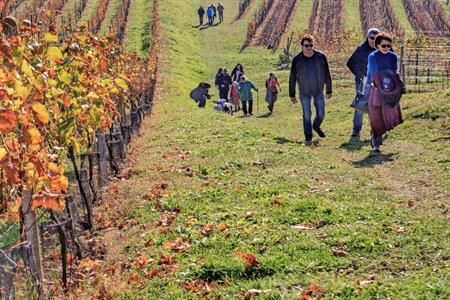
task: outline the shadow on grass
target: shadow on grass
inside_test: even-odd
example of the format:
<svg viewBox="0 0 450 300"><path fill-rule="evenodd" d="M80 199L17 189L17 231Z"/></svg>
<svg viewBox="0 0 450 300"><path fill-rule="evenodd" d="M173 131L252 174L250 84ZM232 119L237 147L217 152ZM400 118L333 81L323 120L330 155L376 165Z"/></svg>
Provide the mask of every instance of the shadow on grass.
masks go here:
<svg viewBox="0 0 450 300"><path fill-rule="evenodd" d="M285 138L287 137L280 136L278 136L274 138L277 144L290 144L305 145L305 142L303 141L296 141ZM320 145L321 144L317 141L313 141L312 145L309 146L315 147Z"/></svg>
<svg viewBox="0 0 450 300"><path fill-rule="evenodd" d="M199 30L202 30L209 29L209 28L218 26L220 23L216 23L212 25L205 24L207 25L203 25L202 27L199 27Z"/></svg>
<svg viewBox="0 0 450 300"><path fill-rule="evenodd" d="M373 155L371 152L368 156L363 159L359 161L353 161L352 163L355 167L362 168L370 168L384 163L393 161L398 154L399 153L385 153L387 154L382 153L377 155Z"/></svg>
<svg viewBox="0 0 450 300"><path fill-rule="evenodd" d="M257 116L257 118L268 118L273 114L271 112L267 112L267 113L260 115Z"/></svg>
<svg viewBox="0 0 450 300"><path fill-rule="evenodd" d="M370 140L361 141L359 138L350 138L350 140L349 141L342 144L339 148L340 149L344 149L348 151L357 151L366 146L370 144Z"/></svg>

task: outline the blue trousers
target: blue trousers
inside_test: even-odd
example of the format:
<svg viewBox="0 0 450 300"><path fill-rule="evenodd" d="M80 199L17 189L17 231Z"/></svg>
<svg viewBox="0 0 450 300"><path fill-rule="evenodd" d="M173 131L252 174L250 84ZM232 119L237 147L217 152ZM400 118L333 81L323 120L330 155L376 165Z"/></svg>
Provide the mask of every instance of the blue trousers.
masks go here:
<svg viewBox="0 0 450 300"><path fill-rule="evenodd" d="M319 128L323 121L325 116L325 100L324 95L325 94L321 93L315 96L308 95L300 93L300 101L302 106L303 116L303 126L305 138L306 141L311 141L313 136L312 128ZM311 111L311 98L315 99L314 100L314 104L316 111L316 115L312 123L311 116L312 112Z"/></svg>
<svg viewBox="0 0 450 300"><path fill-rule="evenodd" d="M354 110L353 125L353 130L352 134L359 135L362 128L363 122L364 113L356 109ZM355 82L356 92L364 90L363 89L363 83L357 78L355 78Z"/></svg>

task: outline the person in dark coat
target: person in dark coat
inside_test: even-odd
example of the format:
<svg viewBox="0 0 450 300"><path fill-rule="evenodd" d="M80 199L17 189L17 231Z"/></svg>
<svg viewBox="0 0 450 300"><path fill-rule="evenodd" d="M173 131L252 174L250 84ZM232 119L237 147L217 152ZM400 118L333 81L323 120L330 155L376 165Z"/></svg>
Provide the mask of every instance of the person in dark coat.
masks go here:
<svg viewBox="0 0 450 300"><path fill-rule="evenodd" d="M198 87L191 91L190 94L191 99L192 99L197 103L199 108L204 108L206 104L206 100L211 98L211 97L208 92L208 89L212 86L209 84L204 82L200 82L202 83L199 83Z"/></svg>
<svg viewBox="0 0 450 300"><path fill-rule="evenodd" d="M222 68L222 72L218 77L217 84L219 89L220 99L226 99L228 102L228 97L230 89L231 83L232 85L232 80L231 76L227 73L227 69L226 68Z"/></svg>
<svg viewBox="0 0 450 300"><path fill-rule="evenodd" d="M215 76L215 83L214 83L216 88L219 89L219 77L221 76L223 69L221 68L219 68L218 71Z"/></svg>
<svg viewBox="0 0 450 300"><path fill-rule="evenodd" d="M235 81L239 82L241 78L244 74L244 69L243 67L239 62L232 71L231 76L232 76L232 80Z"/></svg>
<svg viewBox="0 0 450 300"><path fill-rule="evenodd" d="M380 33L380 30L376 28L372 28L368 30L365 41L357 47L347 62L347 66L354 75L355 77L355 81L356 91L360 92L364 91L364 78L367 72L367 68L368 58L369 54L376 50L375 44L375 40L376 36ZM359 137L362 127L363 123L363 119L364 113L358 110L356 108L354 112L353 125L353 129L351 137L355 138Z"/></svg>
<svg viewBox="0 0 450 300"><path fill-rule="evenodd" d="M204 6L200 6L200 8L198 10L199 20L199 24L202 25L203 25L203 23L204 19L203 19L206 12L205 11L203 7Z"/></svg>
<svg viewBox="0 0 450 300"><path fill-rule="evenodd" d="M391 36L386 33L379 33L375 39L375 43L378 50L370 54L368 58L367 77L366 84L370 86L368 105L369 116L372 134L371 144L372 146L372 153L376 155L380 153L380 147L383 143L383 134L394 128L403 122L400 105L398 101L392 108L383 101L382 95L386 90L390 90L391 80L387 78L387 83L380 79L380 71L388 71L396 75L398 67L398 57L394 52L390 51L393 40ZM400 96L404 89L397 88L395 92Z"/></svg>
<svg viewBox="0 0 450 300"><path fill-rule="evenodd" d="M217 15L217 10L216 6L212 3L210 5L211 9L212 7L213 13L213 23L215 19L215 18Z"/></svg>
<svg viewBox="0 0 450 300"><path fill-rule="evenodd" d="M297 101L295 94L296 90L296 85L298 85L303 114L303 125L305 137L305 141L307 145L311 145L313 134L312 130L316 131L321 138L327 137L320 127L325 115L325 99L323 91L326 85L326 98L331 100L332 94L332 85L330 72L326 56L321 52L313 49L313 37L308 35L301 39L302 50L298 55L294 57L291 67L289 86L289 94L294 105ZM311 98L314 98L314 105L316 109L316 117L311 125Z"/></svg>
<svg viewBox="0 0 450 300"><path fill-rule="evenodd" d="M224 7L219 1L217 8L217 10L219 14L219 21L222 22L224 21Z"/></svg>

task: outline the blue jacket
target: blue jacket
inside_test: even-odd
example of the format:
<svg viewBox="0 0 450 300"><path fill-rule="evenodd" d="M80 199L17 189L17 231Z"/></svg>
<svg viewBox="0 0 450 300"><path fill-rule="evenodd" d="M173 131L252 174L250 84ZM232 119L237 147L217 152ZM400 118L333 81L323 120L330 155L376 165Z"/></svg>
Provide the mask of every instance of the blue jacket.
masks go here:
<svg viewBox="0 0 450 300"><path fill-rule="evenodd" d="M213 17L214 15L214 10L210 7L208 7L207 12L207 16L209 17Z"/></svg>
<svg viewBox="0 0 450 300"><path fill-rule="evenodd" d="M367 79L366 84L372 84L372 76L379 70L390 70L396 73L397 71L397 62L398 58L396 54L390 51L385 55L378 50L369 55L368 60L367 75Z"/></svg>
<svg viewBox="0 0 450 300"><path fill-rule="evenodd" d="M257 91L257 89L253 83L249 80L244 81L246 82L241 81L238 83L237 88L239 92L240 96L240 100L243 102L251 100L253 100L251 89L255 89L253 90Z"/></svg>

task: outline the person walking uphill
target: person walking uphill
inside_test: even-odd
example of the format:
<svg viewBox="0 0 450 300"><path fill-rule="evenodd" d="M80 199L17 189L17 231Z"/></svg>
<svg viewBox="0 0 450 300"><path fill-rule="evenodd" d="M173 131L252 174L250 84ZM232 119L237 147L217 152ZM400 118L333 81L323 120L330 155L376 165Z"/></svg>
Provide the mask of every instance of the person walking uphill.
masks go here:
<svg viewBox="0 0 450 300"><path fill-rule="evenodd" d="M218 13L219 15L219 19L220 23L224 21L224 7L219 1L217 8Z"/></svg>
<svg viewBox="0 0 450 300"><path fill-rule="evenodd" d="M210 6L209 6L206 13L208 18L208 25L211 26L213 25L214 19L214 12L212 7Z"/></svg>
<svg viewBox="0 0 450 300"><path fill-rule="evenodd" d="M252 110L253 112L253 100L252 89L258 92L258 88L254 85L252 81L248 80L245 76L242 76L240 81L237 86L239 93L242 105L243 112L245 117L246 116L253 115ZM247 102L248 104L248 110L247 107Z"/></svg>
<svg viewBox="0 0 450 300"><path fill-rule="evenodd" d="M360 45L357 48L353 53L347 62L347 66L354 75L355 77L356 92L361 92L365 90L364 85L364 78L367 72L368 57L372 52L376 50L375 41L376 36L380 33L380 30L376 28L372 28L368 30L365 41ZM355 109L354 113L353 122L353 129L351 137L355 138L359 137L361 129L362 129L364 113L356 109Z"/></svg>
<svg viewBox="0 0 450 300"><path fill-rule="evenodd" d="M332 94L332 81L326 56L321 52L313 49L313 37L308 35L301 39L302 51L293 59L290 72L289 93L292 103L296 104L297 100L295 95L296 91L296 84L298 85L301 104L303 112L303 126L306 144L311 145L313 134L313 128L321 138L327 137L320 127L325 117L325 101L323 91L326 85L326 98L331 100ZM314 98L314 105L316 109L316 116L312 125L311 123L311 98Z"/></svg>
<svg viewBox="0 0 450 300"><path fill-rule="evenodd" d="M278 94L281 89L279 82L274 73L270 73L268 78L265 83L266 91L266 95L265 99L268 104L268 108L270 113L274 112L273 111L274 105L277 99ZM279 87L279 92L278 90Z"/></svg>
<svg viewBox="0 0 450 300"><path fill-rule="evenodd" d="M218 76L217 80L217 84L219 89L220 99L226 99L228 102L228 96L231 84L232 84L232 80L230 75L227 73L227 69L226 68L222 68L222 73Z"/></svg>
<svg viewBox="0 0 450 300"><path fill-rule="evenodd" d="M200 6L199 10L198 8L199 22L200 26L203 25L204 18L205 12L205 11L203 7L204 6Z"/></svg>
<svg viewBox="0 0 450 300"><path fill-rule="evenodd" d="M377 155L380 151L380 147L383 142L383 134L394 128L403 122L399 101L401 96L404 92L404 85L401 81L397 71L397 55L389 50L392 49L392 39L387 33L380 33L375 40L375 44L378 50L370 54L368 58L367 79L366 84L371 86L369 95L368 104L369 117L372 133L371 145L373 154Z"/></svg>

